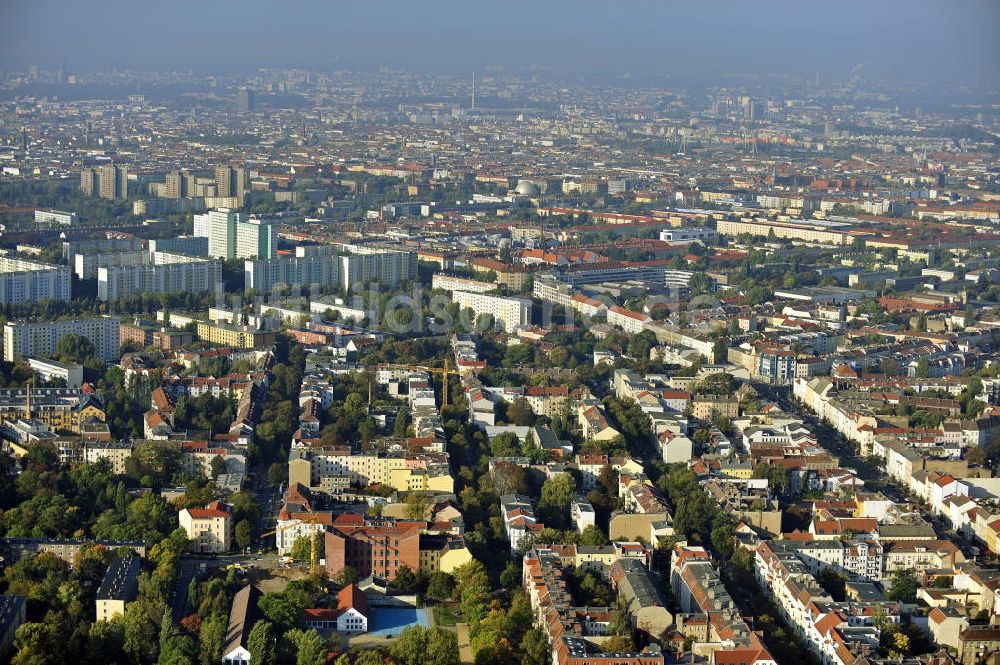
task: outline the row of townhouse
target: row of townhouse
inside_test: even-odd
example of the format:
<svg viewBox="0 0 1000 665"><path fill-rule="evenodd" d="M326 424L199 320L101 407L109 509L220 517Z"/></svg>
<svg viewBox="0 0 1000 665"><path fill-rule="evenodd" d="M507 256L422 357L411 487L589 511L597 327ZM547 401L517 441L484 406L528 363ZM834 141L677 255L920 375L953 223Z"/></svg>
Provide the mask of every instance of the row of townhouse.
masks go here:
<svg viewBox="0 0 1000 665"><path fill-rule="evenodd" d="M503 386L501 387L482 387L483 391L488 398L503 401L509 404L522 399L530 406L534 414L538 416L545 416L551 419L561 414L565 405L569 399L569 389L565 386Z"/></svg>
<svg viewBox="0 0 1000 665"><path fill-rule="evenodd" d="M652 558L652 550L641 542L633 541L615 541L610 544L602 546L582 545L562 545L550 544L544 546L551 551L558 555L564 568L575 568L579 573L590 572L604 581L610 581L611 567L616 561L627 559L634 559L649 569Z"/></svg>
<svg viewBox="0 0 1000 665"><path fill-rule="evenodd" d="M668 507L666 499L645 475L622 472L618 474L618 495L620 499L620 508L613 511L609 521L609 535L612 540L630 540L643 539L655 543L660 539L674 535L673 516Z"/></svg>
<svg viewBox="0 0 1000 665"><path fill-rule="evenodd" d="M860 447L862 456L870 455L875 430L880 424L872 412L855 410L848 402L837 399L837 392L830 377L816 377L811 379L798 378L793 383L793 396L809 408L847 439Z"/></svg>
<svg viewBox="0 0 1000 665"><path fill-rule="evenodd" d="M846 438L858 445L863 456L871 455L876 438L882 434L923 434L928 440L927 444L951 444L953 450L985 445L1000 429L1000 416L987 412L978 419L948 419L937 429L924 432L904 427L893 427L879 419L875 412L875 408L894 401L898 404L908 402L921 409L950 409L948 400L924 403L909 397L902 396L880 401L867 392L860 394L851 390L856 384L852 382L840 382L834 377L816 377L809 379L796 379L793 383L793 395L803 404L808 407ZM896 388L896 393L910 386L904 385Z"/></svg>
<svg viewBox="0 0 1000 665"><path fill-rule="evenodd" d="M101 460L107 460L113 473L125 474L127 461L137 449L147 444L167 450L178 457L181 473L194 478L213 479L217 473L240 475L246 474L246 450L225 439L211 442L204 441L148 439L131 439L126 441L111 440L105 441L89 441L85 443L82 453L82 461L87 464L94 464ZM220 464L214 462L218 457L223 467L217 468Z"/></svg>
<svg viewBox="0 0 1000 665"><path fill-rule="evenodd" d="M816 437L800 418L782 413L747 415L733 420L732 423L743 452L750 453L753 446L760 445L802 446L811 443L816 444Z"/></svg>
<svg viewBox="0 0 1000 665"><path fill-rule="evenodd" d="M760 636L752 631L743 618L714 566L710 555L704 548L680 545L671 553L670 584L679 612L675 616L676 630L687 639L692 639L692 655L707 657L720 663L720 657L728 659L726 652L739 652L739 662L749 665L776 665L776 662L761 641Z"/></svg>
<svg viewBox="0 0 1000 665"><path fill-rule="evenodd" d="M256 364L253 370L249 375L229 375L220 379L209 377L194 377L170 382L151 391L150 409L143 414L144 435L147 439L166 441L185 437L186 432L174 432L175 400L182 395L198 396L208 394L233 398L236 404L235 415L227 432L210 432L211 440L210 447L221 448L245 455L248 446L253 442L258 422L271 380L270 368L275 360L270 350L246 356Z"/></svg>
<svg viewBox="0 0 1000 665"><path fill-rule="evenodd" d="M838 530L835 537L825 537L815 536L811 539L797 539L780 542L774 546L795 554L813 576L825 570L830 570L850 580L876 582L888 580L899 570L928 571L955 570L965 562L965 558L959 549L951 542L934 538L915 540L882 540L879 532L854 534Z"/></svg>
<svg viewBox="0 0 1000 665"><path fill-rule="evenodd" d="M536 518L530 497L516 494L508 494L500 497L500 511L505 533L510 543L510 551L515 554L523 543L531 539L543 529L544 525Z"/></svg>
<svg viewBox="0 0 1000 665"><path fill-rule="evenodd" d="M911 479L910 487L915 493L926 501L931 512L946 519L955 531L969 538L974 538L985 545L992 554L1000 551L1000 480L993 478L961 478L937 470L929 472L917 472Z"/></svg>
<svg viewBox="0 0 1000 665"><path fill-rule="evenodd" d="M594 649L611 636L610 629L613 613L610 608L578 607L574 601L567 585L563 559L551 549L532 548L524 556L522 578L522 585L529 599L533 615L533 623L545 631L551 650L551 662L557 665L664 665L666 660L658 645L652 644L641 651L626 653L593 653ZM642 573L634 571L630 580L623 575L618 577L616 592L628 603L633 622L637 622L637 616L633 611L643 612L647 607L652 609L652 600L659 598L652 585L642 586L637 581ZM660 603L656 627L643 615L642 622L654 632L662 621L662 613L670 614Z"/></svg>
<svg viewBox="0 0 1000 665"><path fill-rule="evenodd" d="M672 380L662 375L649 375L641 377L633 371L625 369L616 369L611 381L617 397L622 400L631 399L650 417L661 459L664 463L686 463L691 460L693 452L693 442L687 437L690 427L686 414L692 406L692 396L690 392L674 387Z"/></svg>
<svg viewBox="0 0 1000 665"><path fill-rule="evenodd" d="M807 566L799 557L797 551L786 541L768 541L762 542L757 546L754 557L755 578L759 586L767 592L783 616L814 655L825 665L852 665L858 658L879 646L881 631L874 625L876 612L894 623L900 623L902 610L898 604L885 602L868 603L854 602L835 603L819 585Z"/></svg>
<svg viewBox="0 0 1000 665"><path fill-rule="evenodd" d="M637 334L647 330L652 331L660 343L695 351L710 362L721 360L714 357L714 340L699 332L682 329L651 319L647 314L631 310L615 305L609 306L600 300L575 290L572 285L551 278L538 278L533 285L533 295L541 300L571 309L583 316L590 317L606 315L608 325L616 326L631 334ZM684 278L689 279L691 273L686 273Z"/></svg>
<svg viewBox="0 0 1000 665"><path fill-rule="evenodd" d="M608 305L600 299L590 296L575 289L571 285L549 276L541 276L533 281L533 296L546 303L550 303L573 311L584 317L592 317L608 313Z"/></svg>

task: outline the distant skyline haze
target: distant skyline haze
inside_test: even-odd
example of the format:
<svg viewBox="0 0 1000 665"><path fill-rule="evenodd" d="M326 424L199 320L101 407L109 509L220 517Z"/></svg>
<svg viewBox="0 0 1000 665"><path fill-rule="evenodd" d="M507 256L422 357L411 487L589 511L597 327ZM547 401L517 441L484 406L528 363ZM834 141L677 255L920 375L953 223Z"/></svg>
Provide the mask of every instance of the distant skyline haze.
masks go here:
<svg viewBox="0 0 1000 665"><path fill-rule="evenodd" d="M199 73L245 72L261 67L300 67L314 70L386 66L431 73L462 73L493 66L516 71L534 65L574 76L608 78L682 76L717 77L726 73L806 76L845 80L859 63L866 77L998 87L1000 83L1000 2L993 0L934 1L930 0L849 0L833 3L781 0L754 2L704 0L699 2L559 0L490 4L453 0L422 3L396 1L349 3L302 0L278 3L259 0L155 3L114 0L71 2L56 0L1 0L0 5L0 68L25 69L33 63L52 70L63 59L69 72L108 69L193 69Z"/></svg>

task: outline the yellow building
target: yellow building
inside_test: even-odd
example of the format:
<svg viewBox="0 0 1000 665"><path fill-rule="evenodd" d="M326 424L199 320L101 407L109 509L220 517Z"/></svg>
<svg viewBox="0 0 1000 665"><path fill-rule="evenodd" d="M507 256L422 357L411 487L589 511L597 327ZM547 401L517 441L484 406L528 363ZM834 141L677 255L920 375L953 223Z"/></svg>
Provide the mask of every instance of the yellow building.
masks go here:
<svg viewBox="0 0 1000 665"><path fill-rule="evenodd" d="M778 222L765 219L742 219L740 220L718 220L717 225L717 232L721 235L736 236L744 234L760 237L786 238L798 241L838 245L851 245L855 239L872 237L870 233L852 229L849 225L839 225L812 220Z"/></svg>
<svg viewBox="0 0 1000 665"><path fill-rule="evenodd" d="M486 273L493 272L496 276L496 283L506 286L509 291L519 291L525 287L531 275L525 267L520 265L510 264L487 258L476 258L471 261L473 270L479 273Z"/></svg>
<svg viewBox="0 0 1000 665"><path fill-rule="evenodd" d="M451 573L456 569L474 559L466 546L463 537L446 534L420 534L420 555L419 572L427 575L439 571L447 573Z"/></svg>
<svg viewBox="0 0 1000 665"><path fill-rule="evenodd" d="M734 461L722 460L720 463L720 471L723 476L741 479L751 479L753 476L753 467L749 460L742 460Z"/></svg>
<svg viewBox="0 0 1000 665"><path fill-rule="evenodd" d="M389 471L387 484L401 491L420 491L429 490L441 493L454 493L454 482L452 476L448 473L435 470L421 469L398 468Z"/></svg>
<svg viewBox="0 0 1000 665"><path fill-rule="evenodd" d="M28 417L41 421L54 431L68 431L79 434L82 424L92 419L104 421L106 417L104 408L97 396L76 389L56 388L33 388L28 391L23 389L9 390L0 390L0 426Z"/></svg>
<svg viewBox="0 0 1000 665"><path fill-rule="evenodd" d="M264 331L247 326L235 326L230 324L201 321L197 323L197 335L199 339L221 346L244 349L265 349L273 346L276 340L276 331Z"/></svg>
<svg viewBox="0 0 1000 665"><path fill-rule="evenodd" d="M617 559L614 547L610 546L576 546L575 551L574 564L579 572L591 571L603 579L607 578L610 567Z"/></svg>
<svg viewBox="0 0 1000 665"><path fill-rule="evenodd" d="M119 557L114 558L96 594L96 618L100 621L111 621L115 616L124 616L127 606L137 598L138 592L138 580L140 572L140 558L131 556L127 557Z"/></svg>

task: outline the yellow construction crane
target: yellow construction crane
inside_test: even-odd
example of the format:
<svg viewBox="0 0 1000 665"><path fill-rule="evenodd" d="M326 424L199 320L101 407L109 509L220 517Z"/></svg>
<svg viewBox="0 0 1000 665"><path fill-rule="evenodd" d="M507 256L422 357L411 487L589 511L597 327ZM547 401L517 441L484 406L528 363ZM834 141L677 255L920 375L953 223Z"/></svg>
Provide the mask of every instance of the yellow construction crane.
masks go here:
<svg viewBox="0 0 1000 665"><path fill-rule="evenodd" d="M260 537L263 538L282 532L299 527L303 524L309 524L311 525L320 524L318 515L314 513L305 513L300 516L295 516L297 523L290 524L262 534ZM318 569L317 546L317 540L320 529L311 529L310 540L310 575L316 575Z"/></svg>
<svg viewBox="0 0 1000 665"><path fill-rule="evenodd" d="M384 369L391 370L395 369L426 372L440 375L442 382L442 396L441 411L448 405L448 387L449 377L453 375L459 375L458 370L450 368L449 360L446 357L443 362L443 366L439 368L420 365L398 364L381 364L376 366L376 369Z"/></svg>

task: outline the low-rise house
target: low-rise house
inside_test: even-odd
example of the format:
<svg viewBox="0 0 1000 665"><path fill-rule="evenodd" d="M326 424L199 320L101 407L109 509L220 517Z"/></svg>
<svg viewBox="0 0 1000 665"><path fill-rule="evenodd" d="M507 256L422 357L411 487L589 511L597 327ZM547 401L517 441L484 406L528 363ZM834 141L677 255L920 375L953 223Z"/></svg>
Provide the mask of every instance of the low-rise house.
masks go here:
<svg viewBox="0 0 1000 665"><path fill-rule="evenodd" d="M137 557L115 557L112 561L96 594L96 617L98 621L110 621L115 617L124 615L128 604L134 601L138 595L138 582L141 560Z"/></svg>
<svg viewBox="0 0 1000 665"><path fill-rule="evenodd" d="M203 508L185 508L179 512L179 524L185 531L191 543L192 552L220 554L228 552L232 546L232 514L228 507L220 501L215 501Z"/></svg>
<svg viewBox="0 0 1000 665"><path fill-rule="evenodd" d="M222 665L249 665L252 657L248 642L249 635L261 615L258 606L262 593L258 588L252 585L248 585L235 594L232 605L222 653Z"/></svg>
<svg viewBox="0 0 1000 665"><path fill-rule="evenodd" d="M336 621L336 628L338 632L351 634L367 632L371 613L364 593L358 588L357 584L352 583L342 589L338 594L338 615Z"/></svg>

